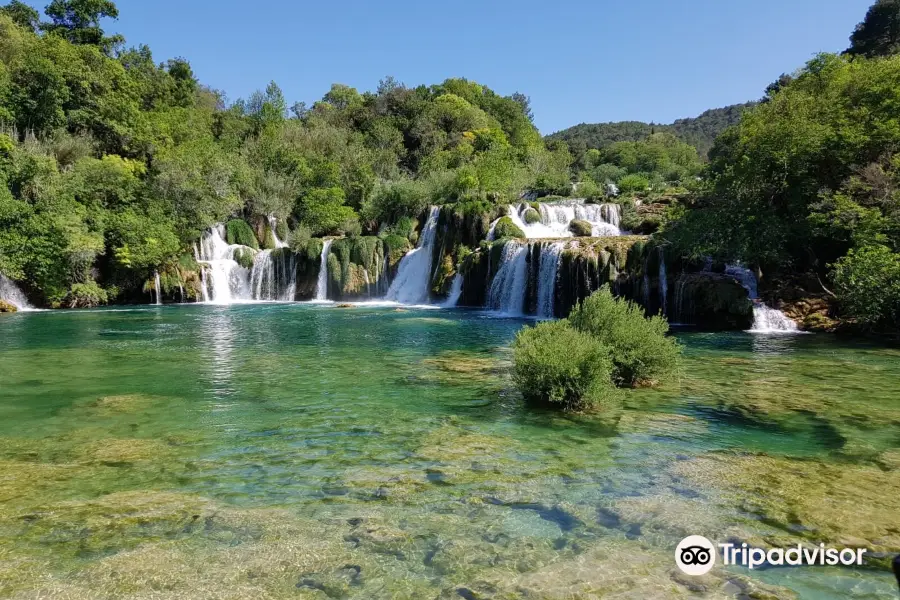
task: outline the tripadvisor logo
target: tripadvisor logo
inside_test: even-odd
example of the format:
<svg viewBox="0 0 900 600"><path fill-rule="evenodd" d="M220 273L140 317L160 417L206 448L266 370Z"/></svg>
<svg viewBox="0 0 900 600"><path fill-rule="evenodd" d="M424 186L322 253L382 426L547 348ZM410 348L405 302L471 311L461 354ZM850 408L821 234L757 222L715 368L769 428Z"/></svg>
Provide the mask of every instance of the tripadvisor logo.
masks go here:
<svg viewBox="0 0 900 600"><path fill-rule="evenodd" d="M737 565L752 569L762 566L798 566L802 565L815 566L862 566L863 556L868 550L864 549L845 548L841 549L826 547L824 543L812 547L799 545L788 548L776 548L766 549L751 547L747 544L721 543L717 546L722 552L724 566ZM675 552L676 563L680 570L688 575L697 576L707 574L715 565L717 558L716 545L703 536L689 536L679 543Z"/></svg>

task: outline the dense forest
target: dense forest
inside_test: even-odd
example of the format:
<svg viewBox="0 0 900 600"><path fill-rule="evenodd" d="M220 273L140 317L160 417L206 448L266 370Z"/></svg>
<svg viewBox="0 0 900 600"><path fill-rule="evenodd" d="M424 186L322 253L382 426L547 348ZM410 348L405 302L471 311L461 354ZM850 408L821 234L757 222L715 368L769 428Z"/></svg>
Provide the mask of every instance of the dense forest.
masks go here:
<svg viewBox="0 0 900 600"><path fill-rule="evenodd" d="M748 103L707 110L697 117L680 119L671 124L646 123L638 121L630 121L590 124L583 123L552 134L546 137L550 140L560 140L566 142L574 156L578 157L591 149L603 149L616 142L634 142L643 141L655 133L670 133L680 140L696 148L701 157L706 157L719 134L738 123L744 110L752 107L756 103Z"/></svg>
<svg viewBox="0 0 900 600"><path fill-rule="evenodd" d="M105 32L100 23L119 17L111 0L52 0L43 16L17 0L0 8L0 228L0 273L20 283L34 301L46 306L80 306L145 300L154 272L197 273L192 247L210 225L228 222L228 237L256 248L269 246L268 224L275 224L280 238L301 250L312 237L364 235L415 240L416 220L430 204L452 205L462 214L490 214L520 197L571 196L622 203L625 228L656 235L684 260L742 261L771 281L816 280L818 293L828 295L836 314L873 329L900 325L900 128L895 117L900 109L899 0L878 0L852 35L850 48L842 54L823 54L767 88L761 102L718 109L665 126L636 123L581 125L543 139L532 122L528 97L519 93L506 97L465 78L411 88L388 76L370 93L336 83L312 106L287 101L276 83L236 102L199 82L185 58L157 61L147 46L128 47L123 37Z"/></svg>

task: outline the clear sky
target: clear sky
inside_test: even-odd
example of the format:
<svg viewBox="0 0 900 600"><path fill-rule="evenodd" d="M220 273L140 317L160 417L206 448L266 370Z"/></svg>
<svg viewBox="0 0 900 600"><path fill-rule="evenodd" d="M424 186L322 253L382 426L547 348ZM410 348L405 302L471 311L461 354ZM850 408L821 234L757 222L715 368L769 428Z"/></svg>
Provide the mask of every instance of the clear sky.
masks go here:
<svg viewBox="0 0 900 600"><path fill-rule="evenodd" d="M633 120L667 122L712 108L759 98L765 87L782 73L794 71L819 51L840 51L848 46L848 37L873 0L561 0L537 2L530 0L327 0L305 1L277 0L117 0L121 18L107 28L125 35L129 44L147 43L158 62L177 56L188 58L201 82L226 92L230 100L245 96L275 79L290 102L319 100L333 82L351 85L362 91L375 89L380 78L390 74L409 86L438 83L448 77L467 77L506 95L518 91L530 96L537 126L545 134L582 122Z"/></svg>

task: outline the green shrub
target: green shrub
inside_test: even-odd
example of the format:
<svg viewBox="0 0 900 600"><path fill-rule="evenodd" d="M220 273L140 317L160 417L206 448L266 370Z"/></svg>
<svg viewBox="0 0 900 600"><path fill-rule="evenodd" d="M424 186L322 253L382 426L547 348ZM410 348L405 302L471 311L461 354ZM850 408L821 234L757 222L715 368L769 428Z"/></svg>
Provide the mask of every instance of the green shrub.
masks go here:
<svg viewBox="0 0 900 600"><path fill-rule="evenodd" d="M257 251L249 248L239 248L234 250L233 255L233 259L241 266L248 269L252 268Z"/></svg>
<svg viewBox="0 0 900 600"><path fill-rule="evenodd" d="M282 219L276 222L276 227L275 232L279 239L283 241L287 240L290 232L289 231L286 220Z"/></svg>
<svg viewBox="0 0 900 600"><path fill-rule="evenodd" d="M412 248L408 239L399 235L388 235L382 239L385 249L385 253L389 261L392 265L400 261Z"/></svg>
<svg viewBox="0 0 900 600"><path fill-rule="evenodd" d="M613 297L608 286L604 286L574 308L567 320L574 328L594 337L609 349L613 365L613 382L618 386L651 385L675 371L681 350L676 340L666 335L669 328L668 322L660 316L646 318L642 307L627 300Z"/></svg>
<svg viewBox="0 0 900 600"><path fill-rule="evenodd" d="M900 328L900 255L881 245L873 245L852 250L834 265L833 279L835 283L835 290L844 313L854 319L863 326L871 327L878 326L895 329Z"/></svg>
<svg viewBox="0 0 900 600"><path fill-rule="evenodd" d="M286 240L288 245L295 253L299 254L305 252L312 237L312 230L306 225L301 222L295 230L291 231Z"/></svg>
<svg viewBox="0 0 900 600"><path fill-rule="evenodd" d="M539 212L532 208L530 208L525 211L523 215L523 219L525 223L530 225L541 222L541 216Z"/></svg>
<svg viewBox="0 0 900 600"><path fill-rule="evenodd" d="M88 281L90 282L73 284L62 302L64 306L70 308L90 308L106 304L108 300L108 296L106 291L99 287L97 283L93 281Z"/></svg>
<svg viewBox="0 0 900 600"><path fill-rule="evenodd" d="M354 217L345 220L338 226L338 233L352 238L360 236L362 233L362 227L358 218Z"/></svg>
<svg viewBox="0 0 900 600"><path fill-rule="evenodd" d="M230 244L237 244L247 246L255 250L259 250L259 244L253 229L245 221L238 219L234 219L227 222L226 227L226 241Z"/></svg>
<svg viewBox="0 0 900 600"><path fill-rule="evenodd" d="M569 229L576 237L591 237L593 234L593 227L589 222L582 220L577 220L577 219L570 222Z"/></svg>
<svg viewBox="0 0 900 600"><path fill-rule="evenodd" d="M497 223L494 229L494 239L515 238L526 238L525 233L517 226L515 224L510 217L506 216L501 218Z"/></svg>
<svg viewBox="0 0 900 600"><path fill-rule="evenodd" d="M619 395L611 382L612 365L608 349L598 340L590 335L576 330L566 320L540 323L535 327L526 327L518 333L513 345L514 370L513 379L527 401L534 404L560 407L566 410L611 409L619 403Z"/></svg>
<svg viewBox="0 0 900 600"><path fill-rule="evenodd" d="M621 178L617 184L621 193L625 194L632 193L645 192L651 184L648 178L642 175L636 174L630 174Z"/></svg>

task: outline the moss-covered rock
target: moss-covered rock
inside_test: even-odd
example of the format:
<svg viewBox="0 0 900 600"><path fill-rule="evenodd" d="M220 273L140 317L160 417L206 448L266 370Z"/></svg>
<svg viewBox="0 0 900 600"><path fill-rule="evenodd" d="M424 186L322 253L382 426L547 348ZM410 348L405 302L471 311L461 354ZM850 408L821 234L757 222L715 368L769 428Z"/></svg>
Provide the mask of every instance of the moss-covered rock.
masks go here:
<svg viewBox="0 0 900 600"><path fill-rule="evenodd" d="M499 219L494 228L494 239L498 240L508 238L526 238L525 234L513 221L511 217L506 216Z"/></svg>
<svg viewBox="0 0 900 600"><path fill-rule="evenodd" d="M329 298L335 300L347 300L373 298L383 295L387 290L387 270L384 254L384 243L377 237L339 238L332 243L328 260Z"/></svg>
<svg viewBox="0 0 900 600"><path fill-rule="evenodd" d="M569 230L575 237L591 237L593 233L593 227L589 222L582 220L575 219L569 223Z"/></svg>
<svg viewBox="0 0 900 600"><path fill-rule="evenodd" d="M541 216L539 212L533 208L529 207L523 214L522 217L525 223L529 225L539 223L541 222Z"/></svg>
<svg viewBox="0 0 900 600"><path fill-rule="evenodd" d="M3 300L0 300L0 313L14 313L18 310L16 306Z"/></svg>
<svg viewBox="0 0 900 600"><path fill-rule="evenodd" d="M248 246L243 246L234 250L233 255L233 259L241 266L248 269L252 268L254 260L257 254L257 251Z"/></svg>
<svg viewBox="0 0 900 600"><path fill-rule="evenodd" d="M234 219L226 222L226 241L230 244L234 244L247 246L255 250L260 248L259 243L252 227L244 221L240 219Z"/></svg>

